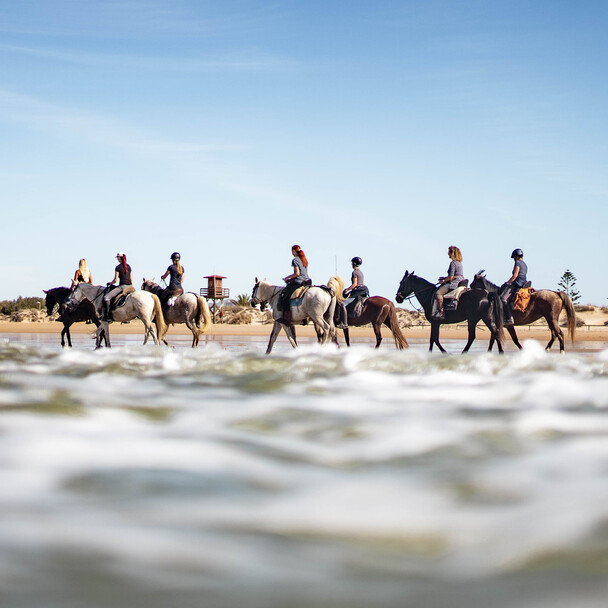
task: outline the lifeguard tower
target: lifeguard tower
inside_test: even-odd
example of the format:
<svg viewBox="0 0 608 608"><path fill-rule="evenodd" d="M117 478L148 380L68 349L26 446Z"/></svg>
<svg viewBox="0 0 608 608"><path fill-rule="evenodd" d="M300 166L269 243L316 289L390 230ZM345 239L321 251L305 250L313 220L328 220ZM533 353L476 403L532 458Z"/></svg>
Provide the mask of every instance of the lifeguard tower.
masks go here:
<svg viewBox="0 0 608 608"><path fill-rule="evenodd" d="M204 276L208 281L208 286L200 289L200 295L205 298L210 304L210 308L213 313L213 322L216 323L216 314L221 307L223 299L230 298L230 289L222 287L222 280L227 277L216 275Z"/></svg>

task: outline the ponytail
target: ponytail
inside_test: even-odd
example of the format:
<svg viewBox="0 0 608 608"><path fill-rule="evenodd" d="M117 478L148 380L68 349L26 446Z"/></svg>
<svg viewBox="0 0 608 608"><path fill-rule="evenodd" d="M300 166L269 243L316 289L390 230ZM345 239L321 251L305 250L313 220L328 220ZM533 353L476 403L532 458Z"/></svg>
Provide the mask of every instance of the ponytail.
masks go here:
<svg viewBox="0 0 608 608"><path fill-rule="evenodd" d="M305 268L308 268L308 261L303 251L299 245L293 245L292 248L296 253L296 254L301 260L302 261Z"/></svg>
<svg viewBox="0 0 608 608"><path fill-rule="evenodd" d="M176 268L179 275L182 276L184 272L180 262L179 259L175 261Z"/></svg>

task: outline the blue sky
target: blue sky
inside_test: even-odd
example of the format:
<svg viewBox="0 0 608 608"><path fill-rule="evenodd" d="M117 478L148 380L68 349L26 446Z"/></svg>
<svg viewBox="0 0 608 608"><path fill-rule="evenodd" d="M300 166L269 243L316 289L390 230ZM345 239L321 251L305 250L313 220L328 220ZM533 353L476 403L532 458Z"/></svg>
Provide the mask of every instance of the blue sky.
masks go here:
<svg viewBox="0 0 608 608"><path fill-rule="evenodd" d="M607 45L608 4L591 1L370 1L126 0L81 2L74 0L0 0L0 181L3 224L0 299L42 294L42 289L68 284L81 257L87 258L96 284L112 279L116 251L126 251L136 279L161 277L174 250L181 252L187 290L199 290L207 274L224 274L232 294L250 293L256 276L278 284L290 270L291 244L300 244L309 258L312 281L323 284L336 271L348 280L352 256L362 256L366 282L374 294L393 297L405 269L434 280L448 269L447 246L462 248L466 277L483 267L497 284L511 276L511 250L522 247L534 287L555 289L566 268L574 272L583 303L605 304L608 295L600 252L608 220Z"/></svg>

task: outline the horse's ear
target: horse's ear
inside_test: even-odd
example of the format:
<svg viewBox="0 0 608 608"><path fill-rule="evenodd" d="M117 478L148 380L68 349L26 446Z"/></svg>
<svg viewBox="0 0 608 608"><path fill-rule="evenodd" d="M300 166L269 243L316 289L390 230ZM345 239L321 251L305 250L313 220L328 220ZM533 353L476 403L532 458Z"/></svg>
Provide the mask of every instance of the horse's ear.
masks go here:
<svg viewBox="0 0 608 608"><path fill-rule="evenodd" d="M43 293L48 294L48 290L44 290L43 288Z"/></svg>
<svg viewBox="0 0 608 608"><path fill-rule="evenodd" d="M259 283L259 280L257 276L255 278L255 284Z"/></svg>

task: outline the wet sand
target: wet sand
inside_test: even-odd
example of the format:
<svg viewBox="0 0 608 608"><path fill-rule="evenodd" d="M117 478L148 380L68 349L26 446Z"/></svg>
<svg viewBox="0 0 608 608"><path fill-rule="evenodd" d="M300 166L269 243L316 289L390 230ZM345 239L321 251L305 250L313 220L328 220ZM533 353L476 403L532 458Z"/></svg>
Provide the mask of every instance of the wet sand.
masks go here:
<svg viewBox="0 0 608 608"><path fill-rule="evenodd" d="M272 326L268 324L237 325L233 324L213 324L205 334L209 336L269 336ZM58 322L20 322L0 321L0 333L35 333L42 334L55 333L59 336L63 325ZM577 329L574 349L576 350L576 342L595 342L604 343L608 349L608 326L593 326L587 325ZM534 325L517 327L518 336L521 340L534 339L546 344L551 336L547 326ZM441 328L441 337L445 339L466 340L468 331L463 323L454 325L446 325ZM111 334L143 334L143 325L138 319L126 324L111 323ZM407 339L429 340L430 326L416 326L402 330ZM354 338L374 338L372 326L359 328L350 327L350 335ZM94 325L78 323L71 326L70 330L71 334L93 334ZM190 332L185 325L175 325L170 327L168 335L190 335ZM307 326L297 326L297 336L315 337L313 325ZM477 340L489 340L489 334L486 326L478 326ZM383 328L382 333L384 339L392 342L392 336L388 328ZM572 350L568 337L565 349ZM598 343L598 349L603 347ZM343 332L339 331L339 337Z"/></svg>

